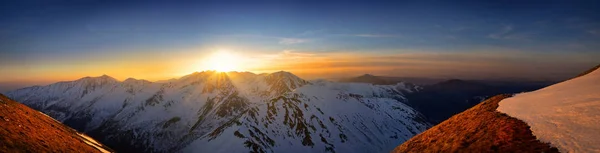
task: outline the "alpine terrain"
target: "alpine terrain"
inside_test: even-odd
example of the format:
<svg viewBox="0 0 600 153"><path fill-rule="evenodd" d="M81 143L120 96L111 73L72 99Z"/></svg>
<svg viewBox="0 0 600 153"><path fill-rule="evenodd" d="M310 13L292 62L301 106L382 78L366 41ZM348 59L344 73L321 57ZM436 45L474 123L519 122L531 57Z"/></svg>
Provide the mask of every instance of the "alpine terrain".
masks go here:
<svg viewBox="0 0 600 153"><path fill-rule="evenodd" d="M433 124L437 124L461 112L478 104L488 98L500 94L518 93L531 91L539 89L555 83L547 81L504 81L482 80L469 80L451 79L447 80L424 78L373 76L375 75L366 74L361 76L339 80L341 82L369 83L373 84L386 85L395 84L399 82L409 85L419 85L411 88L417 88L416 92L406 93L405 98L409 99L406 104L421 113L426 117L427 121Z"/></svg>
<svg viewBox="0 0 600 153"><path fill-rule="evenodd" d="M281 71L269 74L255 74L247 72L227 72L205 71L195 73L176 79L159 82L131 79L120 81L108 76L87 77L72 81L60 82L45 86L35 86L8 92L7 96L45 113L63 123L88 134L119 152L201 152L205 151L218 152L388 152L398 145L430 127L421 114L405 104L407 100L404 95L419 90L417 86L404 83L389 85L374 85L366 83L341 83L322 80L306 81L290 73Z"/></svg>
<svg viewBox="0 0 600 153"><path fill-rule="evenodd" d="M600 152L600 141L596 138L600 137L600 114L600 72L599 65L575 78L534 91L517 94L504 94L492 97L469 109L452 117L416 136L395 148L393 152L462 152L466 151L477 152Z"/></svg>
<svg viewBox="0 0 600 153"><path fill-rule="evenodd" d="M107 147L97 142L97 141L62 124L48 116L10 99L0 93L0 152L82 152L92 153L97 152L108 153L113 151Z"/></svg>

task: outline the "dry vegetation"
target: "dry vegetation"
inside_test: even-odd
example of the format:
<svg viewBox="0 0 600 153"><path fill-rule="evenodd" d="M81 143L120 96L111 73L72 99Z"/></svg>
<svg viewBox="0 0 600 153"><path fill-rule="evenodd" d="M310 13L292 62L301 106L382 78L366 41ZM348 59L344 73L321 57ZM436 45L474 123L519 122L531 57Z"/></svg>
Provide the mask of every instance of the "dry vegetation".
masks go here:
<svg viewBox="0 0 600 153"><path fill-rule="evenodd" d="M573 78L575 78L586 75L594 71L599 68L600 68L600 64L598 64L598 65L588 70L583 72L583 73L580 74L575 77Z"/></svg>
<svg viewBox="0 0 600 153"><path fill-rule="evenodd" d="M100 152L100 151L82 141L74 130L26 106L12 100L0 94L0 152L32 152L36 153L49 152Z"/></svg>
<svg viewBox="0 0 600 153"><path fill-rule="evenodd" d="M538 141L531 131L529 126L525 123L517 119L496 111L498 104L501 100L511 95L497 95L461 113L456 115L407 141L401 145L395 148L393 152L559 152L556 148L551 147L549 144Z"/></svg>

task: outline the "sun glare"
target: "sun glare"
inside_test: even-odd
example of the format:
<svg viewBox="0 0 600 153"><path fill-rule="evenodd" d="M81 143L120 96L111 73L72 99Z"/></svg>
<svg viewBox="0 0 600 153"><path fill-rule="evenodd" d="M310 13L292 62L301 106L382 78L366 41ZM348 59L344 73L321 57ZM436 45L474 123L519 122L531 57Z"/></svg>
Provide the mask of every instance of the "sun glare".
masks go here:
<svg viewBox="0 0 600 153"><path fill-rule="evenodd" d="M239 71L240 71L240 68L239 63L241 59L239 56L229 51L225 50L219 50L211 55L208 59L208 63L210 71L211 70L215 70L220 72Z"/></svg>

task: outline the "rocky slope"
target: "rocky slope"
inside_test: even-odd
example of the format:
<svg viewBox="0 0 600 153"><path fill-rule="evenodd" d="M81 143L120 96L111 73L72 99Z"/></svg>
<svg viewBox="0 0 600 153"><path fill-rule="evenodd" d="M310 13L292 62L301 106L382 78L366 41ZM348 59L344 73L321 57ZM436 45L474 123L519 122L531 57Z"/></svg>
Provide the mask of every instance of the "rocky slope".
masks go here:
<svg viewBox="0 0 600 153"><path fill-rule="evenodd" d="M416 87L401 83L393 85L374 85L363 83L338 83L321 80L308 82L288 72L279 72L259 75L245 72L224 73L211 71L205 71L188 75L178 79L157 83L143 80L129 79L120 82L108 76L88 77L73 81L55 83L47 86L36 86L8 92L8 96L41 111L74 128L85 132L119 151L132 152L171 152L175 151L194 152L201 150L217 152L385 152L429 127L429 123L425 122L422 115L405 104L405 94L416 91Z"/></svg>
<svg viewBox="0 0 600 153"><path fill-rule="evenodd" d="M45 115L26 106L12 100L0 94L0 152L91 152L110 152L110 149L98 143L94 140L68 127Z"/></svg>

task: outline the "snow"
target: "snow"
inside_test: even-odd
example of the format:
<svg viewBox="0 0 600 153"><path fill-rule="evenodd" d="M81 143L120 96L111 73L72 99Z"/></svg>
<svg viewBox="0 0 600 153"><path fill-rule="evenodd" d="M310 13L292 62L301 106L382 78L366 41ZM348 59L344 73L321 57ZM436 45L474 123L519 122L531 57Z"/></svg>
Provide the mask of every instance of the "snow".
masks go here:
<svg viewBox="0 0 600 153"><path fill-rule="evenodd" d="M595 70L589 74L535 91L531 92L518 94L515 96L501 101L497 110L519 119L525 122L530 126L533 133L540 141L547 142L556 147L562 152L600 152L600 70Z"/></svg>
<svg viewBox="0 0 600 153"><path fill-rule="evenodd" d="M386 152L424 130L431 125L416 119L421 115L405 104L404 94L415 90L418 88L401 83L394 85L375 85L363 83L340 83L321 80L308 82L288 72L280 72L258 75L251 73L228 73L224 80L222 73L208 71L195 73L165 82L152 82L130 78L121 82L107 76L97 77L88 77L73 81L56 83L48 86L32 87L9 92L8 96L29 106L39 109L60 121L73 120L86 121L82 131L93 131L100 127L118 127L118 132L134 133L123 137L135 139L137 145L151 146L154 152L167 152L171 150L185 152L196 152L200 150L211 150L211 152L247 152L251 150L244 142L255 143L268 152L323 152L328 146L337 152ZM231 96L243 99L241 104L226 105ZM315 146L305 146L302 142L305 136L307 132ZM302 129L287 123L302 123L309 128ZM210 136L221 126L225 128L216 136ZM238 138L233 133L237 131L248 138ZM275 141L274 146L264 142L267 138ZM175 122L165 125L171 118L180 118ZM122 136L118 134L107 134L106 138ZM226 110L227 115L218 115L221 110ZM228 125L232 120L240 123ZM250 110L256 110L252 116Z"/></svg>
<svg viewBox="0 0 600 153"><path fill-rule="evenodd" d="M76 134L79 135L82 140L87 144L95 148L101 152L104 153L111 153L111 152L103 148L102 149L102 145L90 137L87 136L87 135L79 133Z"/></svg>
<svg viewBox="0 0 600 153"><path fill-rule="evenodd" d="M363 83L340 83L318 80L298 88L286 95L286 97L294 97L298 95L304 104L308 106L299 105L303 111L303 120L309 125L319 126L321 120L326 128L317 128L317 130L310 130L312 139L315 145L311 147L301 145L302 135L286 135L291 129L282 123L285 112L282 107L281 100L275 104L278 111L273 122L264 121L265 123L244 122L239 126L235 126L225 129L224 135L212 140L198 139L184 148L182 152L194 152L202 149L211 148L212 152L244 152L248 149L243 147L244 142L239 139L231 139L231 133L237 131L248 137L248 130L255 127L264 132L277 143L267 151L278 152L322 152L327 145L321 141L321 136L334 146L335 152L386 152L421 131L425 130L428 125L415 122L412 117L417 114L412 108L390 97L399 96L393 85L375 85ZM262 120L266 119L267 105L258 105L258 118ZM340 133L346 135L348 139L343 141L339 138ZM248 115L242 117L241 121L252 120ZM361 98L350 97L350 94L364 96ZM223 149L222 145L231 145ZM399 138L389 138L395 135ZM268 123L268 127L261 126ZM317 120L311 119L313 115ZM331 117L336 121L330 121Z"/></svg>

